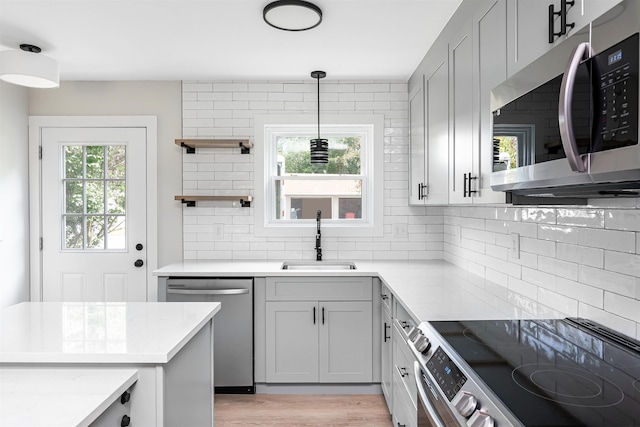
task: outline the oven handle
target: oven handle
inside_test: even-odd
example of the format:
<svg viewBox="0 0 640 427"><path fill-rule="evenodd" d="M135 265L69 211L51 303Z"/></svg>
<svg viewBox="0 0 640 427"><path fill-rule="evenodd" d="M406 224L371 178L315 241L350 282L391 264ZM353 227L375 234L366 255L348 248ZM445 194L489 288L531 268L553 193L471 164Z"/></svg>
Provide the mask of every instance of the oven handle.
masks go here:
<svg viewBox="0 0 640 427"><path fill-rule="evenodd" d="M589 57L593 55L593 51L589 42L582 42L573 51L562 79L559 103L559 125L561 140L567 159L572 170L576 172L583 172L587 171L587 157L583 160L580 155L573 129L573 120L571 111L573 92L577 73L580 63L585 56Z"/></svg>
<svg viewBox="0 0 640 427"><path fill-rule="evenodd" d="M172 294L195 295L233 295L248 294L250 289L218 289L214 290L200 289L168 289L166 294Z"/></svg>
<svg viewBox="0 0 640 427"><path fill-rule="evenodd" d="M431 404L427 395L427 392L424 388L423 382L421 379L423 374L419 362L414 361L414 367L415 379L419 398L421 402L427 413L428 418L433 425L437 427L446 427L445 424L440 421L440 417L437 415L436 411Z"/></svg>

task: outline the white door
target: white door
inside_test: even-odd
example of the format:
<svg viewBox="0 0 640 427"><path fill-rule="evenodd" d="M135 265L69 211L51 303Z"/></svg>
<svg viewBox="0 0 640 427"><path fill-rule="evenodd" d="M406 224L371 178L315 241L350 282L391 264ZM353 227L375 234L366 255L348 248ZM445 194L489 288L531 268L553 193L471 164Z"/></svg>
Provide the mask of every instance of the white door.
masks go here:
<svg viewBox="0 0 640 427"><path fill-rule="evenodd" d="M42 277L43 301L145 301L147 285L146 244L146 128L44 128L42 130L41 194L42 246Z"/></svg>

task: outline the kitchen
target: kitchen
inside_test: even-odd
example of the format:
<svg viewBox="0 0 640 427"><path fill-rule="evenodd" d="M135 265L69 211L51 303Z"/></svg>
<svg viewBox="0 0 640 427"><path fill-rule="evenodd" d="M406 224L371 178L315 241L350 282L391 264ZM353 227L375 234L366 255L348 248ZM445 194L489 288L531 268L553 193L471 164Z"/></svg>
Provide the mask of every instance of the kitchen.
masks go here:
<svg viewBox="0 0 640 427"><path fill-rule="evenodd" d="M350 103L351 111L384 115L383 229L380 237L341 237L323 232L323 255L325 260L417 260L443 259L478 277L474 282L481 288L485 286L484 279L517 297L516 306L535 317L579 316L595 320L631 337L639 338L638 295L638 201L634 198L593 200L585 207L536 205L530 206L459 204L454 199L431 206L409 205L409 157L409 85L403 80L386 81L349 79L345 81L321 81L323 110L332 115ZM191 174L185 166L200 160L191 158L173 143L176 138L203 137L253 136L255 130L238 121L239 131L234 131L234 123L212 124L198 117L210 117L220 108L244 119L271 109L280 112L289 104L292 112L301 107L295 99L307 100L307 113L315 114L315 84L307 72L292 80L245 81L233 79L162 82L143 81L65 82L59 90L26 90L2 83L2 139L26 141L22 144L2 144L2 191L6 196L3 210L2 249L7 275L2 294L2 307L29 299L29 248L25 236L29 236L28 207L28 116L72 115L158 115L157 225L157 260L148 257L149 270L184 260L228 259L237 260L262 260L315 259L313 228L306 229L304 236L275 238L252 232L254 210L211 202L185 208L173 198L195 187L210 188L221 179ZM257 167L256 155L244 156L237 150L219 151L240 175L231 180L238 193L252 192L256 204L260 198L252 181L257 178L251 167ZM513 233L519 236L519 256L511 252ZM222 228L222 238L216 237L211 211ZM236 105L215 104L227 100L240 100ZM266 105L264 99L281 99ZM149 299L154 297L151 285ZM6 123L22 123L11 127Z"/></svg>

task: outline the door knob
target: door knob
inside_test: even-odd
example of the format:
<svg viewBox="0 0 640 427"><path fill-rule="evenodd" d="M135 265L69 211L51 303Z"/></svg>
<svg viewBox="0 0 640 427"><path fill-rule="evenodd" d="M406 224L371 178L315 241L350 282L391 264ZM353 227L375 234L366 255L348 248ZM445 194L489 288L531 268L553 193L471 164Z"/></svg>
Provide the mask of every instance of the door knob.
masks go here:
<svg viewBox="0 0 640 427"><path fill-rule="evenodd" d="M142 259L139 259L135 261L134 264L135 267L141 267L145 264L144 263Z"/></svg>
<svg viewBox="0 0 640 427"><path fill-rule="evenodd" d="M141 251L144 247L141 243L137 243L139 244L136 244L135 248L137 249L135 250Z"/></svg>

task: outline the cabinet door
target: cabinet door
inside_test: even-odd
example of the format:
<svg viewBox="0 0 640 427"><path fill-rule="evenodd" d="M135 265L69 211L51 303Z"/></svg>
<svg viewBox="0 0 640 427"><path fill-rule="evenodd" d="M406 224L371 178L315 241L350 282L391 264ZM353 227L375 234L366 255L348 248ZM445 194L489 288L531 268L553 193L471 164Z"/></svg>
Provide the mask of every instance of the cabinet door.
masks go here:
<svg viewBox="0 0 640 427"><path fill-rule="evenodd" d="M273 383L314 382L318 382L318 323L319 319L317 302L266 302L266 381Z"/></svg>
<svg viewBox="0 0 640 427"><path fill-rule="evenodd" d="M450 120L451 132L450 136L449 199L449 203L471 203L471 199L465 191L469 182L464 180L465 174L474 174L473 146L474 142L473 131L474 96L473 55L473 45L471 25L471 19L464 21L456 36L452 37L449 51L450 79L451 83L450 108Z"/></svg>
<svg viewBox="0 0 640 427"><path fill-rule="evenodd" d="M447 45L438 47L433 47L431 60L435 67L431 73L425 76L426 120L426 153L427 173L426 204L447 204L449 199L448 171L449 165L449 81Z"/></svg>
<svg viewBox="0 0 640 427"><path fill-rule="evenodd" d="M511 76L539 57L554 46L548 42L548 10L549 4L554 3L557 10L559 6L559 0L548 2L537 0L514 0L509 2L508 31L508 75Z"/></svg>
<svg viewBox="0 0 640 427"><path fill-rule="evenodd" d="M491 90L506 79L507 65L506 51L507 47L506 38L507 30L506 26L507 10L506 0L482 0L479 4L474 20L474 31L475 41L474 62L476 66L478 78L478 110L476 114L477 120L474 132L479 138L479 143L474 146L474 159L478 159L477 163L479 172L478 179L474 183L474 188L480 191L472 196L474 203L505 203L505 193L492 191L490 185L490 176L493 170L493 156L492 117L490 105Z"/></svg>
<svg viewBox="0 0 640 427"><path fill-rule="evenodd" d="M424 204L425 200L422 196L425 183L425 173L426 169L425 156L424 101L424 92L422 84L413 90L409 97L410 133L410 170L409 193L409 203L412 205L420 205Z"/></svg>
<svg viewBox="0 0 640 427"><path fill-rule="evenodd" d="M392 332L392 320L389 311L382 305L381 327L380 329L382 334L381 347L381 387L389 409L390 411L393 407L392 398L392 371L393 367L392 352L392 341L391 336Z"/></svg>
<svg viewBox="0 0 640 427"><path fill-rule="evenodd" d="M320 382L342 383L347 382L372 382L372 302L320 302L319 307L320 334L319 343L320 355L319 372Z"/></svg>

